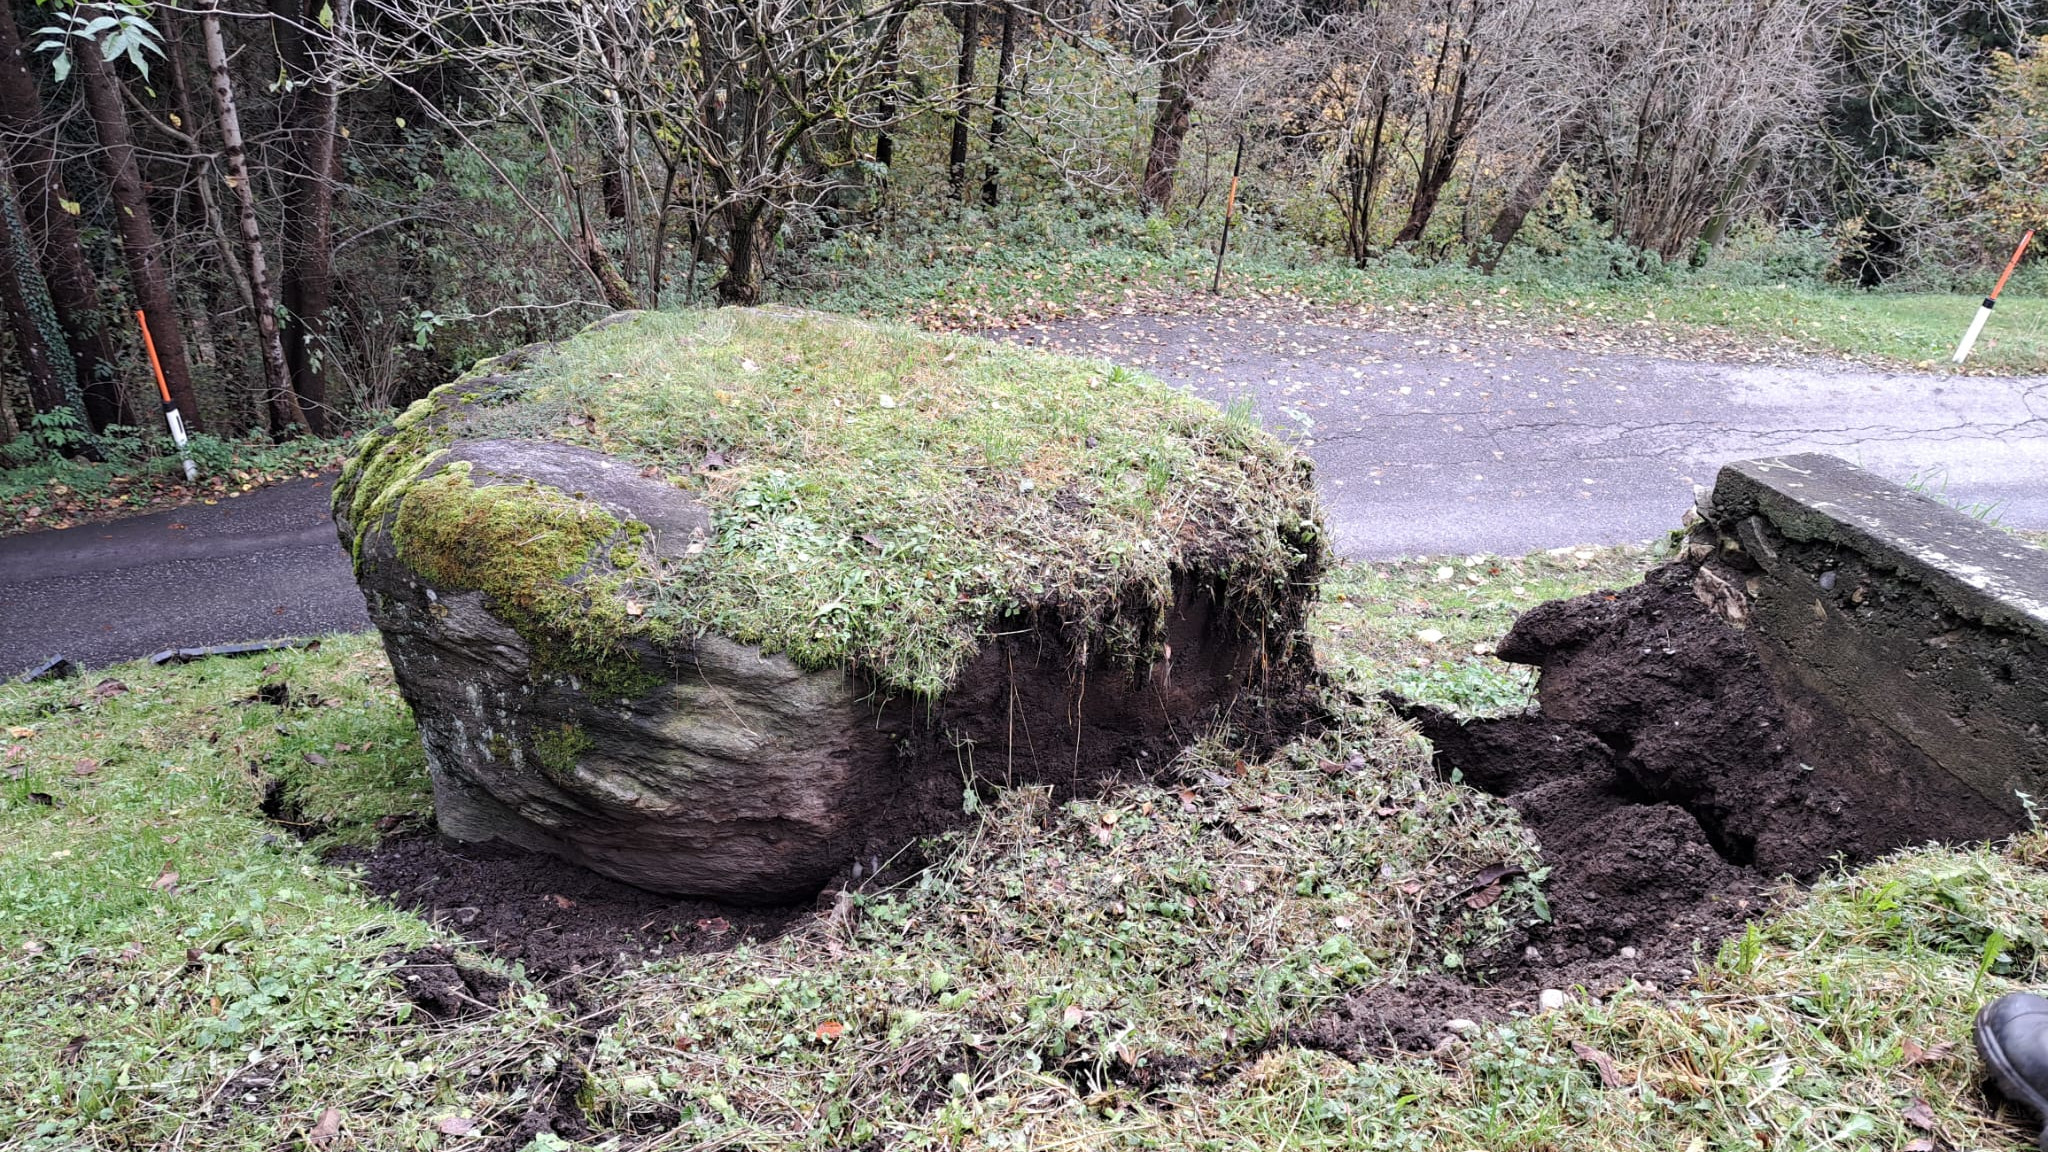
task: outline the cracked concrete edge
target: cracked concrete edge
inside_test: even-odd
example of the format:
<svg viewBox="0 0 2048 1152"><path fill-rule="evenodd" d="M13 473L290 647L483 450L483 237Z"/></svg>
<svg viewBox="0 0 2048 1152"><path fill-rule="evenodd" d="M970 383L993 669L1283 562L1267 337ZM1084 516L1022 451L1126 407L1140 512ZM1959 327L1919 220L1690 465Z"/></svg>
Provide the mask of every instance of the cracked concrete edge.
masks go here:
<svg viewBox="0 0 2048 1152"><path fill-rule="evenodd" d="M2007 628L2048 643L2048 554L1986 523L1831 455L1808 453L1731 462L1722 468L1701 513L1731 527L1759 515L1787 539L1835 544L1920 583L1957 614L1987 625Z"/></svg>

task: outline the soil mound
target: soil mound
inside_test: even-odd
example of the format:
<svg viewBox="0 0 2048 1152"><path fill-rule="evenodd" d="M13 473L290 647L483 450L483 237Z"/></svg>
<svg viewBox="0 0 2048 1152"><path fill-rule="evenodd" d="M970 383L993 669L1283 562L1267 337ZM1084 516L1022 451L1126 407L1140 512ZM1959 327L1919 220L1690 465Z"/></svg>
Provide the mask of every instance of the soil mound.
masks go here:
<svg viewBox="0 0 2048 1152"><path fill-rule="evenodd" d="M1501 658L1541 668L1537 705L1524 715L1465 722L1436 709L1395 702L1435 745L1438 771L1508 801L1539 841L1549 873L1543 885L1551 916L1472 965L1481 988L1437 980L1363 994L1322 1024L1320 1040L1331 1047L1429 1049L1443 1036L1446 1013L1478 1018L1532 1005L1539 989L1584 986L1600 992L1634 979L1660 984L1681 981L1730 934L1767 906L1766 891L1783 876L1808 883L1830 867L1857 865L1898 848L1923 842L1979 840L2016 831L2010 816L1890 733L1852 722L1749 633L1728 626L1695 591L1701 570L1681 562L1654 570L1636 587L1541 605L1523 616L1498 648Z"/></svg>

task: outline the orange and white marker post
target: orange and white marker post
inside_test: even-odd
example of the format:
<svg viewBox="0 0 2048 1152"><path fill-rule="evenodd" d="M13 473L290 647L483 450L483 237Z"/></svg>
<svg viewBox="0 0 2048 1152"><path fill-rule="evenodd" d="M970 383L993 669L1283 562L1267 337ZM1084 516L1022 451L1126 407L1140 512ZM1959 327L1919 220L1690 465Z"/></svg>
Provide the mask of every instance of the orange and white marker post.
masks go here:
<svg viewBox="0 0 2048 1152"><path fill-rule="evenodd" d="M1952 356L1952 363L1959 365L1963 364L1989 319L1995 306L1999 295L2027 249L2034 235L2031 229L2026 232L1989 296L1984 299L1972 322Z"/></svg>
<svg viewBox="0 0 2048 1152"><path fill-rule="evenodd" d="M189 451L187 435L181 415L171 396L144 312L138 309L135 314L144 340L146 350L158 385L165 418L182 459L184 472L188 482L197 482L197 469Z"/></svg>

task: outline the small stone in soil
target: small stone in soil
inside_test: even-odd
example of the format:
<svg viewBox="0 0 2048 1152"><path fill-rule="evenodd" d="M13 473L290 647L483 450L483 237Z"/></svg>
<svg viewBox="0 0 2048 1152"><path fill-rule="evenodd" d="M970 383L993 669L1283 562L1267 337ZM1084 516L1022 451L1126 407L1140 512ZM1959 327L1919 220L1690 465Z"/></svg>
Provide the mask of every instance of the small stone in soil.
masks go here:
<svg viewBox="0 0 2048 1152"><path fill-rule="evenodd" d="M1554 989L1544 989L1539 996L1539 1006L1542 1011L1552 1011L1562 1008L1566 1001L1566 995L1562 990Z"/></svg>

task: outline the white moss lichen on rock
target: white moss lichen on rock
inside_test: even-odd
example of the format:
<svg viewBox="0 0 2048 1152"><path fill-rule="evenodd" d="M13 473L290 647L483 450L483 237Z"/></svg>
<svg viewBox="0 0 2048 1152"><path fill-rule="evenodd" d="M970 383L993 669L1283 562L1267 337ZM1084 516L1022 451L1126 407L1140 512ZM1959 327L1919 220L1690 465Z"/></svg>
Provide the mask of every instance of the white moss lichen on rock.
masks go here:
<svg viewBox="0 0 2048 1152"><path fill-rule="evenodd" d="M1255 676L1300 683L1309 664L1299 625L1324 556L1308 465L1244 417L1107 365L813 314L725 311L616 316L565 342L483 363L366 439L336 487L336 519L429 745L446 826L548 848L656 888L737 892L736 882L662 878L664 855L730 851L736 834L757 854L804 857L753 894L815 885L876 797L916 775L876 766L947 750L956 808L962 757L997 743L1014 779L1019 744L1072 775L1122 757L1164 754L1198 713L1225 707ZM787 782L715 820L725 837L675 833L683 799L713 771L744 776L780 735L708 719L707 709L731 712L740 682L809 702L805 718L776 720L860 770L814 771L831 802ZM988 692L997 669L1008 686L980 704L1008 714L1000 739L948 709ZM1035 678L1044 734L1017 732L1021 678ZM619 863L619 845L646 841L638 863ZM710 759L684 766L686 744Z"/></svg>

